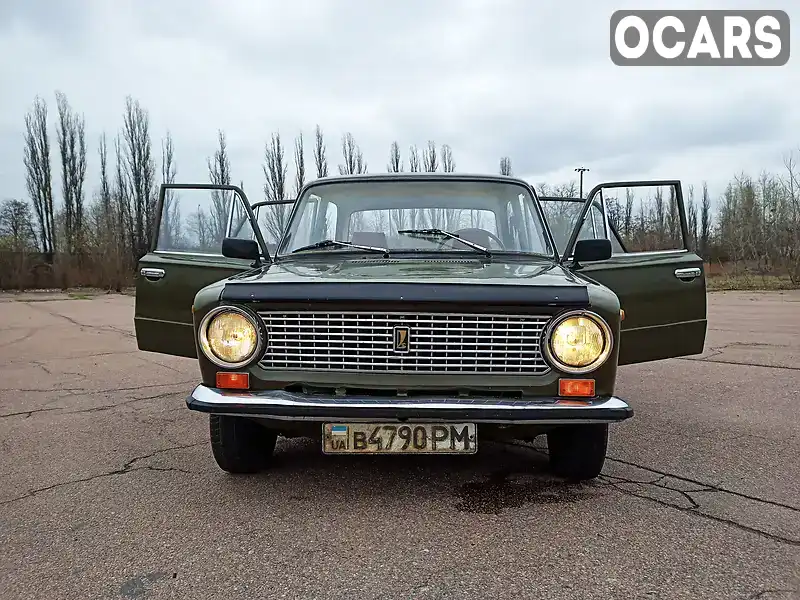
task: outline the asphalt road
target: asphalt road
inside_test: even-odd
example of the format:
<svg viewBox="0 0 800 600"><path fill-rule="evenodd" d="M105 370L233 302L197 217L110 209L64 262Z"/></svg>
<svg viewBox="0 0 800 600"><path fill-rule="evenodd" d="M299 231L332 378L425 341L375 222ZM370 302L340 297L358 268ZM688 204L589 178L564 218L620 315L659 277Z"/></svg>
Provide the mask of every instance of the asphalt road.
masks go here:
<svg viewBox="0 0 800 600"><path fill-rule="evenodd" d="M618 393L634 404L635 418L614 428L604 476L591 484L568 486L546 475L542 451L523 446L485 444L475 457L326 457L307 440L279 441L278 464L271 472L255 477L233 477L218 469L210 453L206 417L186 410L183 399L199 375L194 361L138 352L132 332L132 297L116 296L76 299L44 294L0 297L0 599L303 598L648 598L800 599L800 292L709 294L709 333L704 355L622 368Z"/></svg>

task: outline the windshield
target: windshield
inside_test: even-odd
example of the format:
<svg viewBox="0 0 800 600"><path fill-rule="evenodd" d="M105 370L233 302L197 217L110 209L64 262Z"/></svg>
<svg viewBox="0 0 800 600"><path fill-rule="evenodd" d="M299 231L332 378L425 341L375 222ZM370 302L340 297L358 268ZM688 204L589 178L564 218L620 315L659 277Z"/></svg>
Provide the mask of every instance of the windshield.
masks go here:
<svg viewBox="0 0 800 600"><path fill-rule="evenodd" d="M437 229L452 233L497 253L520 253L550 256L554 254L547 232L529 190L517 183L473 180L391 181L332 182L313 186L299 199L277 255L285 255L301 248L327 240L334 240L386 249L390 252L452 252L475 253L476 249L451 237L422 232L412 233L404 230ZM312 252L359 252L359 249L328 244L312 250Z"/></svg>

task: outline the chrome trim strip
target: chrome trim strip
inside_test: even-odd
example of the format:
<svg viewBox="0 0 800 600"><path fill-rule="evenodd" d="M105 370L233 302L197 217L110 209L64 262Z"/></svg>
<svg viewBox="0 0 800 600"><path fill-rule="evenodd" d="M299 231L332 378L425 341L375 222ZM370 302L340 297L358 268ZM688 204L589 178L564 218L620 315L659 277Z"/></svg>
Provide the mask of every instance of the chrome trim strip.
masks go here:
<svg viewBox="0 0 800 600"><path fill-rule="evenodd" d="M388 401L384 398L361 396L338 397L321 395L315 396L278 390L251 392L222 390L201 385L196 386L189 398L205 405L223 409L214 413L243 416L290 420L329 421L375 421L375 418L364 418L349 416L277 415L237 412L234 407L262 407L267 411L271 408L279 408L352 410L367 409L442 411L441 418L448 419L448 412L470 410L479 412L500 410L510 412L510 418L504 419L491 418L491 422L558 424L573 424L583 422L618 422L618 418L591 418L576 416L585 411L627 410L630 406L620 398L611 397L586 405L567 405L555 403L552 399L532 400L504 400L492 398L465 398L462 402L454 399L424 398ZM564 411L575 412L576 419L561 418L549 420L546 415L554 410L563 415ZM523 414L530 411L541 412L542 418L521 420L512 417L515 412ZM231 407L229 412L224 407Z"/></svg>

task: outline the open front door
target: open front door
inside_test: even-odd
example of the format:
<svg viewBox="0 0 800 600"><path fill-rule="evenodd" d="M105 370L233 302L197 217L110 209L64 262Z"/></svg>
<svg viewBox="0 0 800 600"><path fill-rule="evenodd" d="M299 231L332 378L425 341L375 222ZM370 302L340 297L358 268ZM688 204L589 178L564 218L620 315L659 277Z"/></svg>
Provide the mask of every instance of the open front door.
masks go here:
<svg viewBox="0 0 800 600"><path fill-rule="evenodd" d="M142 350L192 358L196 356L192 308L196 293L205 286L251 268L252 261L223 257L221 250L224 237L256 239L262 250L263 260L269 262L270 258L250 205L243 191L238 186L205 184L166 184L161 186L154 227L154 237L150 250L138 263L135 308L135 326L138 348Z"/></svg>
<svg viewBox="0 0 800 600"><path fill-rule="evenodd" d="M595 187L584 202L564 251L562 262L573 265L577 273L603 284L618 295L624 315L621 328L619 364L631 364L702 353L706 336L707 312L705 278L702 259L693 252L694 242L689 233L680 180L605 183ZM613 253L610 259L575 266L572 255L577 240L603 238L611 240Z"/></svg>

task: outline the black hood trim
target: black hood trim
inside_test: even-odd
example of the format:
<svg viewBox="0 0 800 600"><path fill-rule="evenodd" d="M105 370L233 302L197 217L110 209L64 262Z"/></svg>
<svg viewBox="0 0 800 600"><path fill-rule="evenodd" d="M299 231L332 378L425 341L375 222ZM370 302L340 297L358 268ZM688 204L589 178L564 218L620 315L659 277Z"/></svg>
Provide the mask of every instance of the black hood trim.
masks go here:
<svg viewBox="0 0 800 600"><path fill-rule="evenodd" d="M432 302L473 304L485 304L495 306L521 306L528 305L570 307L589 307L589 298L587 288L579 285L563 286L535 286L513 285L387 283L334 283L310 282L273 284L257 283L227 283L221 293L220 300L224 302L246 303L267 302L274 303L297 302L378 302L409 303Z"/></svg>

